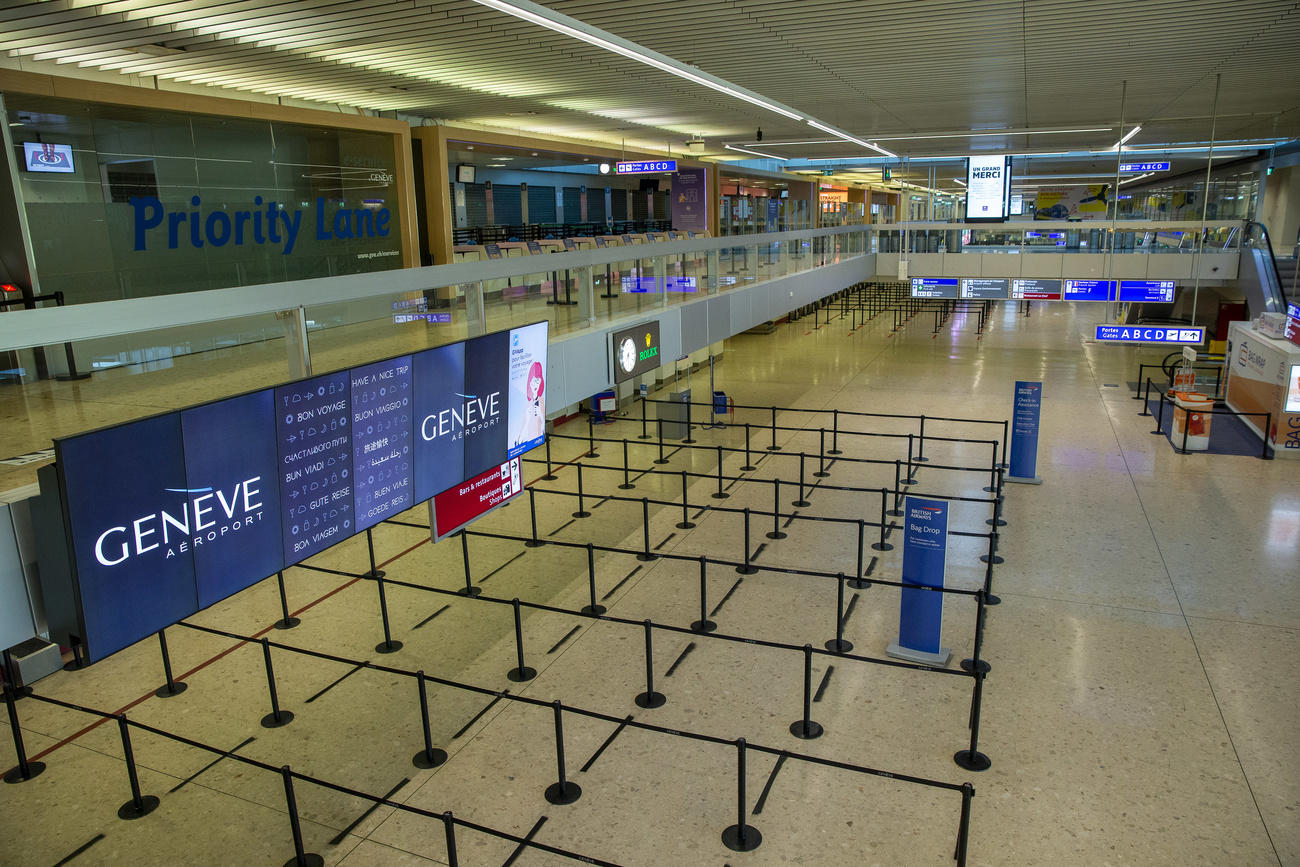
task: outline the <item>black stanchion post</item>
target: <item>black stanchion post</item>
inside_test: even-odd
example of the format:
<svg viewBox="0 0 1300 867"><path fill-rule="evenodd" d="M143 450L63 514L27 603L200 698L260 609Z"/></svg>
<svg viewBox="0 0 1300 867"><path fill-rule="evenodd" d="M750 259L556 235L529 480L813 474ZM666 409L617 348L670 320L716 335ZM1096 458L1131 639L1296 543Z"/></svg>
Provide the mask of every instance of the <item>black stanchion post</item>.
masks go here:
<svg viewBox="0 0 1300 867"><path fill-rule="evenodd" d="M530 516L532 538L524 542L525 547L534 548L543 546L546 543L538 538L537 521L535 499L535 490L529 486L528 491L529 496Z"/></svg>
<svg viewBox="0 0 1300 867"><path fill-rule="evenodd" d="M588 441L589 448L586 457L595 458L599 456L595 450L594 439L594 408L590 408L588 415Z"/></svg>
<svg viewBox="0 0 1300 867"><path fill-rule="evenodd" d="M1149 432L1153 435L1163 435L1163 412L1165 400L1165 394L1160 392L1160 397L1158 409L1157 422L1157 428Z"/></svg>
<svg viewBox="0 0 1300 867"><path fill-rule="evenodd" d="M832 448L826 453L833 455L838 455L842 454L838 447L838 409L833 409Z"/></svg>
<svg viewBox="0 0 1300 867"><path fill-rule="evenodd" d="M646 682L646 691L636 696L634 700L638 707L649 709L658 708L666 703L666 696L654 690L653 670L652 621L648 619L643 622L644 630Z"/></svg>
<svg viewBox="0 0 1300 867"><path fill-rule="evenodd" d="M982 687L985 676L982 672L977 671L972 673L974 684L970 717L970 724L971 734L969 748L958 751L954 756L954 760L957 765L968 771L980 771L987 770L991 765L991 761L988 756L978 751L978 738L980 707L982 699Z"/></svg>
<svg viewBox="0 0 1300 867"><path fill-rule="evenodd" d="M705 556L699 556L699 563L700 568L699 577L699 591L700 619L692 623L689 628L696 633L707 633L717 629L717 623L708 619L707 592L706 580L707 574L707 560Z"/></svg>
<svg viewBox="0 0 1300 867"><path fill-rule="evenodd" d="M376 578L382 578L385 573L377 568L374 551L372 532L371 528L367 528L366 533L366 538L370 568L365 577Z"/></svg>
<svg viewBox="0 0 1300 867"><path fill-rule="evenodd" d="M590 516L591 512L585 509L584 485L583 472L583 465L579 462L576 466L577 470L577 482L578 510L572 513L572 518L585 518Z"/></svg>
<svg viewBox="0 0 1300 867"><path fill-rule="evenodd" d="M745 465L739 468L746 472L755 470L751 456L751 443L750 438L751 434L750 425L747 421L745 424Z"/></svg>
<svg viewBox="0 0 1300 867"><path fill-rule="evenodd" d="M743 558L743 565L736 567L736 572L743 575L751 575L757 573L758 569L750 564L750 517L751 513L749 508L745 507L743 511L743 520L744 524L743 543L744 547Z"/></svg>
<svg viewBox="0 0 1300 867"><path fill-rule="evenodd" d="M799 457L799 474L798 499L792 502L792 506L800 508L809 506L810 502L806 499L805 492L805 453L800 452Z"/></svg>
<svg viewBox="0 0 1300 867"><path fill-rule="evenodd" d="M16 707L14 694L10 683L6 682L3 687L3 692L17 760L17 765L4 774L4 783L15 784L32 779L42 773L46 767L44 763L37 761L29 761L26 754Z"/></svg>
<svg viewBox="0 0 1300 867"><path fill-rule="evenodd" d="M974 790L970 782L962 783L962 803L960 815L958 835L954 858L957 863L957 867L966 867L971 806Z"/></svg>
<svg viewBox="0 0 1300 867"><path fill-rule="evenodd" d="M647 431L648 418L647 417L647 400L643 397L640 402L642 407L641 414L641 418L642 430L641 435L637 438L644 440L652 438Z"/></svg>
<svg viewBox="0 0 1300 867"><path fill-rule="evenodd" d="M993 452L990 467L990 484L982 489L990 493L999 493L997 486L997 446L995 442L992 446Z"/></svg>
<svg viewBox="0 0 1300 867"><path fill-rule="evenodd" d="M886 537L888 528L887 513L886 509L888 492L882 488L881 491L881 511L879 540L871 545L873 550L882 551L888 551L893 549L893 544L886 542Z"/></svg>
<svg viewBox="0 0 1300 867"><path fill-rule="evenodd" d="M445 763L449 755L443 750L434 748L431 735L431 728L424 670L418 670L416 674L420 707L424 749L416 753L411 763L417 768L425 769L435 768Z"/></svg>
<svg viewBox="0 0 1300 867"><path fill-rule="evenodd" d="M623 471L623 483L617 487L622 490L629 490L636 487L630 480L629 475L629 469L628 442L625 438L622 443L623 447L623 460L624 464Z"/></svg>
<svg viewBox="0 0 1300 867"><path fill-rule="evenodd" d="M973 642L972 656L961 660L959 664L962 669L968 672L973 672L977 670L982 673L988 673L992 667L980 657L985 624L985 589L981 589L975 597L976 601L976 624Z"/></svg>
<svg viewBox="0 0 1300 867"><path fill-rule="evenodd" d="M455 836L455 823L452 811L445 811L443 815L445 838L447 854L447 859L449 867L459 867Z"/></svg>
<svg viewBox="0 0 1300 867"><path fill-rule="evenodd" d="M773 511L773 529L766 534L767 538L775 540L784 539L788 535L780 528L780 487L781 483L780 479L773 479L774 504Z"/></svg>
<svg viewBox="0 0 1300 867"><path fill-rule="evenodd" d="M637 555L638 561L647 562L657 559L657 555L651 553L650 546L648 509L648 498L642 498L643 512L643 551Z"/></svg>
<svg viewBox="0 0 1300 867"><path fill-rule="evenodd" d="M164 628L159 630L157 634L159 639L161 654L165 677L165 684L157 689L154 694L161 699L174 696L184 692L188 687L188 683L175 681L173 675Z"/></svg>
<svg viewBox="0 0 1300 867"><path fill-rule="evenodd" d="M738 752L738 783L737 824L726 828L722 833L722 841L730 850L743 852L755 850L762 843L762 836L757 828L746 823L747 814L746 781L746 742L744 738L739 738L735 741Z"/></svg>
<svg viewBox="0 0 1300 867"><path fill-rule="evenodd" d="M1149 411L1149 398L1151 387L1151 381L1150 377L1147 377L1145 385L1145 398L1135 397L1135 399L1143 399L1143 406L1139 416L1144 416L1148 417L1151 415Z"/></svg>
<svg viewBox="0 0 1300 867"><path fill-rule="evenodd" d="M533 679L537 673L535 669L525 665L522 629L520 600L516 597L512 601L512 605L516 643L517 666L507 673L507 678L513 682L523 682Z"/></svg>
<svg viewBox="0 0 1300 867"><path fill-rule="evenodd" d="M789 728L792 735L803 740L810 740L820 737L824 731L823 727L818 723L810 719L812 689L811 684L812 654L812 648L810 644L805 644L803 650L804 671L803 686L803 714L802 718L792 723Z"/></svg>
<svg viewBox="0 0 1300 867"><path fill-rule="evenodd" d="M901 490L901 461L895 460L895 475L893 491L894 496L893 501L892 508L885 513L890 516L897 517L904 515L901 506L902 493Z"/></svg>
<svg viewBox="0 0 1300 867"><path fill-rule="evenodd" d="M730 495L723 490L723 451L721 445L716 448L717 461L716 476L716 491L711 496L715 499L727 499Z"/></svg>
<svg viewBox="0 0 1300 867"><path fill-rule="evenodd" d="M554 717L557 761L557 782L550 785L545 791L544 796L549 803L556 805L566 805L576 802L580 797L582 793L580 786L576 783L567 780L566 774L562 716L563 708L559 699L552 702Z"/></svg>
<svg viewBox="0 0 1300 867"><path fill-rule="evenodd" d="M658 447L658 458L653 461L656 465L662 465L669 462L664 453L663 419L657 419Z"/></svg>
<svg viewBox="0 0 1300 867"><path fill-rule="evenodd" d="M283 726L291 722L294 717L292 712L280 708L274 674L269 640L263 637L261 643L272 711L261 719L261 725L265 728L275 728Z"/></svg>
<svg viewBox="0 0 1300 867"><path fill-rule="evenodd" d="M1003 500L1002 491L1004 470L1000 466L997 470L997 481L996 485L997 491L993 498L993 516L985 521L987 525L995 527L1005 526L1007 523L1002 517L1002 508Z"/></svg>
<svg viewBox="0 0 1300 867"><path fill-rule="evenodd" d="M923 413L920 418L920 426L917 455L916 460L918 463L923 462L928 462L930 459L924 456L925 435L925 426L926 418Z"/></svg>
<svg viewBox="0 0 1300 867"><path fill-rule="evenodd" d="M282 618L274 624L274 628L281 630L292 629L301 623L299 618L290 616L287 602L287 598L283 571L277 571L277 581L281 606Z"/></svg>
<svg viewBox="0 0 1300 867"><path fill-rule="evenodd" d="M551 442L548 436L545 442L545 457L547 472L540 480L553 481L558 478L553 472L551 452Z"/></svg>
<svg viewBox="0 0 1300 867"><path fill-rule="evenodd" d="M1184 455L1188 453L1187 447L1187 443L1190 427L1190 410L1186 410L1183 428L1181 451Z"/></svg>
<svg viewBox="0 0 1300 867"><path fill-rule="evenodd" d="M840 572L837 576L837 606L836 615L835 638L826 642L825 646L829 650L839 653L845 653L853 650L853 644L843 638L843 621L845 576Z"/></svg>
<svg viewBox="0 0 1300 867"><path fill-rule="evenodd" d="M160 804L159 798L151 795L142 795L140 787L136 763L134 757L127 718L123 713L115 715L118 725L132 798L120 806L117 812L119 819L132 820L144 817L155 810Z"/></svg>
<svg viewBox="0 0 1300 867"><path fill-rule="evenodd" d="M996 553L999 534L996 529L989 533L989 538L988 551L979 557L979 561L992 565L997 565L1005 562L1003 558Z"/></svg>
<svg viewBox="0 0 1300 867"><path fill-rule="evenodd" d="M778 451L782 448L776 444L776 423L777 407L772 405L771 410L771 443L767 448L768 451Z"/></svg>
<svg viewBox="0 0 1300 867"><path fill-rule="evenodd" d="M461 542L464 574L465 582L465 587L457 592L461 595L471 597L479 595L483 592L481 587L474 586L471 581L471 569L467 531L462 529L459 533ZM579 472L581 469L581 465L579 465Z"/></svg>
<svg viewBox="0 0 1300 867"><path fill-rule="evenodd" d="M583 614L592 615L600 615L608 611L605 606L598 604L596 597L594 547L593 543L587 543L586 547L588 564L589 604L580 609Z"/></svg>
<svg viewBox="0 0 1300 867"><path fill-rule="evenodd" d="M688 476L687 471L681 470L682 496L682 520L675 525L679 529L691 529L697 525L689 519L688 490Z"/></svg>
<svg viewBox="0 0 1300 867"><path fill-rule="evenodd" d="M813 475L820 478L828 477L829 475L825 468L825 457L826 453L825 446L825 428L819 428L819 469Z"/></svg>
<svg viewBox="0 0 1300 867"><path fill-rule="evenodd" d="M1264 428L1265 434L1262 438L1261 455L1261 459L1268 459L1269 442L1268 433L1271 429L1271 412L1266 414L1266 423Z"/></svg>
<svg viewBox="0 0 1300 867"><path fill-rule="evenodd" d="M403 642L392 640L386 596L385 582L381 576L376 581L378 590L381 618L384 637L384 641L376 645L375 649L377 653L386 654L393 653L403 648Z"/></svg>
<svg viewBox="0 0 1300 867"><path fill-rule="evenodd" d="M295 852L295 856L285 863L284 867L323 867L324 859L318 854L305 852L294 788L292 771L289 765L285 765L280 768L285 794L287 809Z"/></svg>
<svg viewBox="0 0 1300 867"><path fill-rule="evenodd" d="M866 589L872 585L863 575L865 536L865 528L866 522L861 518L857 522L857 548L856 571L854 577L849 580L848 585L854 589ZM882 523L884 523L883 512L882 513ZM882 495L886 492L882 488Z"/></svg>
<svg viewBox="0 0 1300 867"><path fill-rule="evenodd" d="M905 478L901 480L901 485L907 486L916 485L916 480L914 475L915 471L913 460L914 440L914 435L909 433L908 438L907 474Z"/></svg>
<svg viewBox="0 0 1300 867"><path fill-rule="evenodd" d="M1007 457L1008 441L1009 437L1008 420L1003 420L1003 427L1002 450L1000 464L1002 469L1008 469Z"/></svg>
<svg viewBox="0 0 1300 867"><path fill-rule="evenodd" d="M693 444L697 441L692 437L692 421L691 417L692 413L692 405L689 400L685 402L686 412L686 436L682 441L683 444Z"/></svg>

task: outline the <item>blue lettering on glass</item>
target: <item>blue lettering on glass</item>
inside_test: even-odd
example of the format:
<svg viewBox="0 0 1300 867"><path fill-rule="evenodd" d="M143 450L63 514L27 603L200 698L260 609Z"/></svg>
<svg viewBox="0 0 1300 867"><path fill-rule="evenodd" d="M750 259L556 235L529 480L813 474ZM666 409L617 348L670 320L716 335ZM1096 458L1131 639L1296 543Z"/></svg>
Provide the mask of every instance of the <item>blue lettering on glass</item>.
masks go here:
<svg viewBox="0 0 1300 867"><path fill-rule="evenodd" d="M303 209L288 210L274 200L265 202L261 196L255 196L251 209L228 211L223 207L204 213L200 196L190 197L191 209L170 209L156 197L130 197L129 202L133 216L133 250L147 251L151 240L158 244L164 235L168 249L178 249L184 239L194 248L234 246L271 244L282 245L282 255L291 255L302 228ZM317 197L314 210L316 221L314 236L319 241L388 237L391 232L391 212L383 207L338 208L327 214L325 197Z"/></svg>

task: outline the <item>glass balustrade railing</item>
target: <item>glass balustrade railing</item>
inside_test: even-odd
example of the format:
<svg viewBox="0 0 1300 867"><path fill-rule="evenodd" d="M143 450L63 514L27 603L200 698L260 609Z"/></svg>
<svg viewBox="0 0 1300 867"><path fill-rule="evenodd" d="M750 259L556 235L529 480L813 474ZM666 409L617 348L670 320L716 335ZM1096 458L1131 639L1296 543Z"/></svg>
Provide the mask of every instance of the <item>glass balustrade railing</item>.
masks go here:
<svg viewBox="0 0 1300 867"><path fill-rule="evenodd" d="M982 224L944 224L922 223L871 226L872 252L955 253L1031 254L1040 253L1095 253L1182 254L1202 252L1232 252L1240 249L1243 224L1238 222L1203 225L1198 221L1172 222L1133 221L1075 222L1038 221L1019 223Z"/></svg>

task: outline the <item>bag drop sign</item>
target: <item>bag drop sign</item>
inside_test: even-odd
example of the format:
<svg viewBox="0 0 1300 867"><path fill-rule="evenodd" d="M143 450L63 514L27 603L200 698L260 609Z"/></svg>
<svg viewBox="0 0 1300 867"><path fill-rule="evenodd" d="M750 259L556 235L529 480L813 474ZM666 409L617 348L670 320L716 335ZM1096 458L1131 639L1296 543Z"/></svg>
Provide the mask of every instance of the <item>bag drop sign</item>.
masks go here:
<svg viewBox="0 0 1300 867"><path fill-rule="evenodd" d="M284 256L292 253L304 229L317 241L329 242L353 239L387 238L391 231L391 213L387 207L331 207L324 197L318 197L311 209L288 209L275 200L264 201L261 196L255 196L251 208L231 210L223 206L206 208L198 195L190 197L188 209L165 204L156 197L132 197L129 201L132 211L133 250L140 251L162 248L173 250L185 245L193 248L256 245L278 246Z"/></svg>

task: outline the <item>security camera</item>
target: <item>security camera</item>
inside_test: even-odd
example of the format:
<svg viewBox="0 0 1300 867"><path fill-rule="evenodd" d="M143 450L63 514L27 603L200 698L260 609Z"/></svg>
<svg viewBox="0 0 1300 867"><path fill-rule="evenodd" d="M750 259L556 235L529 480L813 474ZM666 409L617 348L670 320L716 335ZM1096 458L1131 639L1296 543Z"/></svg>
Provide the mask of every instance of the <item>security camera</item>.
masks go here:
<svg viewBox="0 0 1300 867"><path fill-rule="evenodd" d="M763 132L761 128L756 129L756 141L760 143L763 139Z"/></svg>

